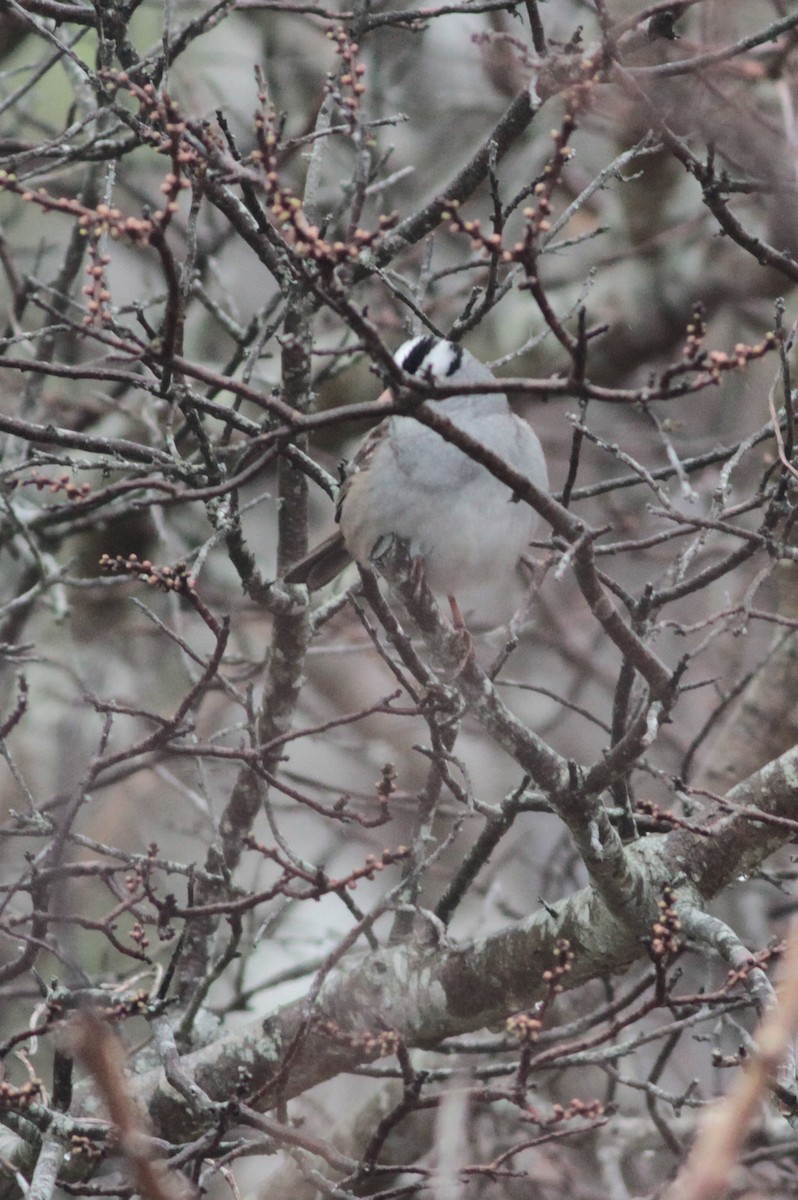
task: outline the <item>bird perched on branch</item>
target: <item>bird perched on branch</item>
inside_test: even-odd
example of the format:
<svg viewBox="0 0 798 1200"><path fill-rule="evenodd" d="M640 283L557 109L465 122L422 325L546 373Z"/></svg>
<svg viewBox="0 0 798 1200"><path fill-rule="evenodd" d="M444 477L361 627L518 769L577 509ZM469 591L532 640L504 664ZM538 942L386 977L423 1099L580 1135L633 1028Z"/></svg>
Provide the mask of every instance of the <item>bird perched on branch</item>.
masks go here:
<svg viewBox="0 0 798 1200"><path fill-rule="evenodd" d="M325 586L353 560L366 565L380 542L391 535L408 541L411 554L423 559L426 581L434 593L449 597L453 613L474 628L492 628L510 616L522 592L519 561L537 527L538 515L482 464L412 416L390 416L367 434L344 469L336 511L339 528L286 573L287 583L306 583L311 591ZM543 490L548 486L545 460L539 440L527 422L512 413L506 397L498 391L425 400L456 426ZM433 336L420 336L403 343L393 358L405 373L434 385L485 384L496 382L491 370L461 346ZM390 399L390 389L381 398Z"/></svg>

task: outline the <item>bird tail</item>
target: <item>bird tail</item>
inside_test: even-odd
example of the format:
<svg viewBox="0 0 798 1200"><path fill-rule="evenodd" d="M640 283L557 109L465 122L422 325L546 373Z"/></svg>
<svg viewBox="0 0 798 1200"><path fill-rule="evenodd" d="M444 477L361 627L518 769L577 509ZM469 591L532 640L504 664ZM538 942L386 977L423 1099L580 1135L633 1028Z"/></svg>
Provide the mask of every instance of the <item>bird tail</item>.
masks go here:
<svg viewBox="0 0 798 1200"><path fill-rule="evenodd" d="M286 582L292 584L305 583L310 591L315 591L327 585L352 561L340 531L336 531L290 568L284 576Z"/></svg>

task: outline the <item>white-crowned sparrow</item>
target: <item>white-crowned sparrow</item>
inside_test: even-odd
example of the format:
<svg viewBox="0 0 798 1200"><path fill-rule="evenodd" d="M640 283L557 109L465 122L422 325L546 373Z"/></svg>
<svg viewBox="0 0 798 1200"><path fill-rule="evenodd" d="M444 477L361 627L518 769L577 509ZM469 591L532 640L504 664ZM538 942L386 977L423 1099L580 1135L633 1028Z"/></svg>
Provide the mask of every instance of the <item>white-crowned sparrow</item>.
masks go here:
<svg viewBox="0 0 798 1200"><path fill-rule="evenodd" d="M345 468L335 515L340 528L286 573L288 583L305 583L313 591L330 582L353 559L366 564L380 540L392 534L408 541L411 555L423 557L426 581L435 594L453 597L465 621L474 627L493 627L511 615L520 596L519 560L537 526L538 516L525 502L514 502L512 492L483 466L411 416L391 416L368 433ZM528 424L512 412L504 394L493 392L429 400L455 424L541 488L548 488L546 465L540 442ZM394 355L397 365L410 375L435 383L490 383L495 378L490 370L459 345L431 336L421 336L405 342Z"/></svg>

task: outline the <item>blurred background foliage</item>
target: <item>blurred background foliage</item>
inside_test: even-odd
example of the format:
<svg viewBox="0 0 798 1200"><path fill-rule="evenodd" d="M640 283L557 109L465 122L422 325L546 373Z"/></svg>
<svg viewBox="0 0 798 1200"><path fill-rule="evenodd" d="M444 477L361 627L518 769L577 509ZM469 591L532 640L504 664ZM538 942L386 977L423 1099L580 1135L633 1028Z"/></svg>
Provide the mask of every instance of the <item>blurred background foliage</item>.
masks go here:
<svg viewBox="0 0 798 1200"><path fill-rule="evenodd" d="M697 393L650 403L646 392L669 365L683 366L689 327L705 322L701 346L728 356L795 321L794 280L721 233L697 181L664 145L647 109L609 72L597 72L569 143L573 152L552 195L551 235L538 260L550 304L570 329L583 306L589 327L605 327L588 345L586 376L607 398L514 393L514 403L541 434L556 495L567 481L577 420L586 425L572 507L617 547L603 562L621 598L707 575L640 627L669 665L690 654L687 686L675 714L624 783L634 798L675 807L689 784L729 785L794 742L793 694L788 673L757 732L763 759L721 729L774 647L791 648L795 568L764 552L712 576L741 538L716 523L720 485L726 523L757 532L777 460L772 437L748 441L766 426L779 355L767 352ZM113 943L107 922L134 856L156 841L158 859L202 863L242 770L240 762L156 752L122 762L82 791L96 757L131 746L177 710L214 641L186 599L98 571L102 553L191 564L204 603L233 621L223 672L192 709L184 741L235 748L249 737L276 654L274 607L231 560L223 533L226 499L195 501L127 494L81 513L31 475L101 486L130 476L130 464L4 431L0 636L7 713L22 671L30 708L4 741L2 866L7 905L0 956L13 963L19 931L30 934L31 905L16 902L23 856L36 857L76 795L84 801L70 819L70 861L102 862L117 874L66 872L49 895L50 921L35 954L40 979L121 983L140 969L157 981L174 947L173 933L146 906L120 914ZM111 104L102 105L82 66L158 74L200 146L214 142L236 163L252 163L259 89L277 114L279 176L330 241L349 237L355 199L361 229L391 213L402 220L445 191L518 94L544 76L523 5L460 4L407 16L411 6L358 3L337 18L357 38L366 91L349 126L330 27L337 13L302 4L145 2L107 5L103 37L92 26L104 6L83 9L88 23L53 20L49 4L0 4L0 164L28 187L145 219L162 205L167 160L136 133L140 102L117 76ZM222 427L206 415L188 417L152 385L154 369L132 336L152 345L170 304L162 260L150 244L104 236L111 331L127 348L100 343L83 323L86 258L72 220L7 187L0 197L0 345L1 413L23 421L173 450L194 468ZM367 713L331 731L326 724L384 701L396 684L351 606L330 612L309 646L292 728L319 730L287 744L270 810L253 822L256 839L281 838L301 860L342 878L384 847L414 841L417 800L429 780L428 731L420 711ZM654 35L639 3L607 5L622 57L663 122L702 160L713 155L738 218L756 238L796 254L795 29L697 73L646 76L643 71L737 42L788 14L789 6L749 0L676 4L678 39ZM349 296L392 350L424 320L512 378L561 379L571 366L516 263L494 271L464 235L443 219L380 267L365 253L348 279ZM200 171L179 199L167 236L184 300L183 357L224 380L186 385L262 429L264 409L224 388L225 378L280 396L290 290L203 189ZM619 689L619 656L554 558L546 530L536 548L532 608L498 686L515 713L568 759L592 764L606 751ZM337 892L306 905L279 896L245 914L234 961L208 988L215 1019L233 1023L304 992L321 957L354 920ZM586 875L557 818L543 811L519 815L453 920L453 937L482 935L570 893ZM500 206L512 206L501 234L511 248L525 233L523 191L533 200L569 104L565 90L547 89L542 108L458 211L488 232ZM312 314L312 407L321 411L373 399L382 385L341 311L321 303ZM791 906L793 866L788 853L716 906L745 942L764 947ZM518 766L468 717L456 748L456 772L468 794L493 805L524 784ZM242 537L264 582L275 579L281 484L273 462L238 492ZM449 795L438 806L436 837L452 839L424 875L423 904L432 908L478 835L484 817ZM549 0L540 6L550 58L566 64L600 43L602 4ZM292 789L326 807L342 796L368 815L386 762L397 766L388 828L335 823L292 796ZM545 1084L547 1098L600 1093L631 1122L643 1103L601 1066ZM365 428L343 418L312 437L308 451L332 474ZM671 1059L664 1077L674 1094L698 1074L708 1094L720 1083L709 1058L699 1071L691 1043ZM37 983L16 977L1 1019L7 1037L41 1000ZM650 1184L660 1167L660 1143L643 1170L631 1127L622 1133L629 1195ZM611 984L598 983L557 1003L564 1023L612 995ZM235 881L243 891L268 887L273 865L247 853ZM310 483L311 537L332 528L331 498ZM505 1136L501 1114L473 1120L488 1157ZM694 986L714 987L726 967L694 957L687 969ZM356 891L361 911L380 900L394 867ZM561 1195L562 1177L540 1156L537 1195ZM350 1085L339 1081L307 1109L333 1113ZM148 385L92 378L92 370L121 364ZM25 358L79 369L61 376L23 369ZM497 654L506 631L476 642L483 662ZM140 966L126 958L144 926L150 940ZM699 469L677 467L722 445L730 449ZM639 1078L655 1069L658 1047L639 1051ZM740 1029L719 1020L717 1045L736 1044ZM220 921L211 944L221 958L231 931ZM659 496L647 474L672 469ZM684 520L678 540L661 538L677 518ZM228 438L245 463L245 434ZM573 1194L591 1195L586 1171ZM162 46L179 48L164 69Z"/></svg>

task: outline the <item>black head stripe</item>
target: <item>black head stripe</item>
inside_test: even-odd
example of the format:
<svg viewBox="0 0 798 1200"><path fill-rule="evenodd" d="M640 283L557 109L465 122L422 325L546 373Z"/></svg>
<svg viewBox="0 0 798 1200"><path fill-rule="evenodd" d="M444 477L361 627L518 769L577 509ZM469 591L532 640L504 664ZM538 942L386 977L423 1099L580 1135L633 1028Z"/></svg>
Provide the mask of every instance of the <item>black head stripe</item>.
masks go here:
<svg viewBox="0 0 798 1200"><path fill-rule="evenodd" d="M438 339L431 335L423 338L414 344L402 362L398 364L409 374L415 375L423 362L438 340Z"/></svg>
<svg viewBox="0 0 798 1200"><path fill-rule="evenodd" d="M463 348L459 345L452 345L452 350L451 361L446 372L447 377L451 376L457 372L462 364L463 356Z"/></svg>

